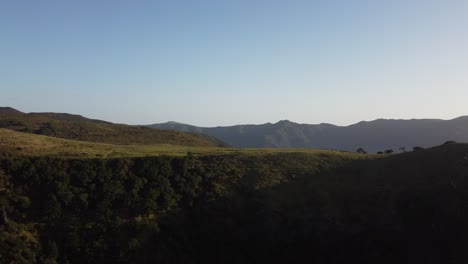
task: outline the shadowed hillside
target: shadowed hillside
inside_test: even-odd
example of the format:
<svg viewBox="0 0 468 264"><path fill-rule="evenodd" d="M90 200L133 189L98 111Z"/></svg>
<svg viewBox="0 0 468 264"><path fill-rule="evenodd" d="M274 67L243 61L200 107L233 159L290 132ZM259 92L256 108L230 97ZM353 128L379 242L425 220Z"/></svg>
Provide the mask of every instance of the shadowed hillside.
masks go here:
<svg viewBox="0 0 468 264"><path fill-rule="evenodd" d="M283 148L317 148L353 151L361 147L372 153L389 149L397 150L404 147L408 150L415 146L430 147L438 145L449 140L460 142L468 142L468 117L460 117L452 120L425 119L401 120L389 120L383 119L367 122L360 122L356 124L344 127L327 124L312 125L306 124L299 124L285 120L273 124L269 123L260 125L239 125L235 126L206 128L172 122L161 124L156 124L149 126L154 128L201 133L213 136L235 147L260 147Z"/></svg>
<svg viewBox="0 0 468 264"><path fill-rule="evenodd" d="M190 133L160 130L155 130L141 126L131 126L120 124L115 124L99 120L90 119L77 115L62 113L33 113L25 114L10 108L2 108L0 111L0 128L5 128L18 131L75 140L114 144L140 144L144 145L153 144L164 144L194 146L204 146L208 147L225 145L224 143L210 136Z"/></svg>

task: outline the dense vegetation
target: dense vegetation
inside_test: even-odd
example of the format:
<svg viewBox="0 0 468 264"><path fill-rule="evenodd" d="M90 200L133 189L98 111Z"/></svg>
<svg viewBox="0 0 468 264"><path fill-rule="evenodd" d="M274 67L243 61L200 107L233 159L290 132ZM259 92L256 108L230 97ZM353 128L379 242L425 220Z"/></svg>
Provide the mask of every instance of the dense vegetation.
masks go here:
<svg viewBox="0 0 468 264"><path fill-rule="evenodd" d="M152 129L142 126L132 126L107 122L98 120L90 119L77 115L57 113L33 113L25 114L11 108L2 108L0 111L0 128L5 128L17 131L50 136L66 139L113 144L137 144L141 145L158 144L166 144L188 146L200 146L204 147L225 146L222 142L212 137L200 134L172 131Z"/></svg>
<svg viewBox="0 0 468 264"><path fill-rule="evenodd" d="M15 159L3 160L2 164L3 170L2 174L3 192L2 205L4 222L2 226L0 262L7 263L12 260L26 263L35 261L49 263L56 261L78 263L129 260L140 246L159 232L156 218L168 211L177 207L183 208L192 205L200 187L201 177L189 165L193 166L189 157L183 158L156 157L152 158L104 160L67 160L40 158L30 159Z"/></svg>
<svg viewBox="0 0 468 264"><path fill-rule="evenodd" d="M5 157L0 164L0 263L30 263L94 263L98 262L115 263L131 262L144 263L210 263L294 262L329 263L357 262L370 263L462 263L467 260L468 232L468 146L461 144L448 144L440 147L390 156L372 156L330 152L306 153L271 153L215 155L172 157L167 156L105 159L69 159L38 157Z"/></svg>

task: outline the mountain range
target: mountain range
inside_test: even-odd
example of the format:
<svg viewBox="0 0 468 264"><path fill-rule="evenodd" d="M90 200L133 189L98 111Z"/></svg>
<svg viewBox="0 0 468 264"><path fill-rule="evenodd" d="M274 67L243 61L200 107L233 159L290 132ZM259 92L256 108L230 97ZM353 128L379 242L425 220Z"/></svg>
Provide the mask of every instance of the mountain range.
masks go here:
<svg viewBox="0 0 468 264"><path fill-rule="evenodd" d="M430 147L442 144L447 141L468 142L468 115L449 120L433 119L413 119L409 120L379 119L372 121L364 121L348 126L340 126L329 124L300 124L285 120L274 123L269 123L257 125L240 125L220 127L200 127L174 122L170 122L145 126L134 126L119 124L88 118L78 115L63 113L25 113L9 107L0 107L0 127L17 131L50 136L67 139L112 144L136 144L145 145L164 144L184 146L228 146L244 148L313 148L354 151L360 148L367 152L372 153L388 150L399 151L410 150L414 147Z"/></svg>
<svg viewBox="0 0 468 264"><path fill-rule="evenodd" d="M450 120L430 119L413 119L409 120L379 119L368 122L364 121L348 126L340 126L329 124L299 124L287 120L283 120L273 124L269 123L258 125L240 125L221 127L200 127L174 122L148 125L153 128L173 130L196 133L201 133L215 137L232 146L239 147L260 148L264 147L273 148L315 148L354 151L362 147L366 152L374 153L391 149L396 151L405 149L409 150L416 146L421 147L430 147L442 144L447 141L468 142L468 115Z"/></svg>

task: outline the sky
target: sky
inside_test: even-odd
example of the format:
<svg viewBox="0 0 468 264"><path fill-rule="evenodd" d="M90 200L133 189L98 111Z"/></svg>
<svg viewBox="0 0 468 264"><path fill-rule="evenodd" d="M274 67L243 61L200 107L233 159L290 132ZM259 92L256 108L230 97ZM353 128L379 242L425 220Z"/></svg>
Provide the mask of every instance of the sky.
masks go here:
<svg viewBox="0 0 468 264"><path fill-rule="evenodd" d="M301 123L330 123L342 125L380 118L406 119L415 118L436 118L449 119L468 114L468 1L444 0L332 0L314 1L238 0L234 1L212 0L167 1L121 0L40 0L0 0L0 106L10 106L25 112L66 112L119 123L146 124L174 121L201 126L218 126L240 124L258 124L286 119Z"/></svg>

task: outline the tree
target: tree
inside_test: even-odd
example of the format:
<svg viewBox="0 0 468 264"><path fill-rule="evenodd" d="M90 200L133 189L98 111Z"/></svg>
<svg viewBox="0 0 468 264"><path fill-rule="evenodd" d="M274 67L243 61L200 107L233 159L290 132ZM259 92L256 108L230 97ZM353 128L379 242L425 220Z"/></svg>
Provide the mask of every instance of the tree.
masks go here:
<svg viewBox="0 0 468 264"><path fill-rule="evenodd" d="M400 146L399 151L403 153L407 152L406 149L406 147L401 147Z"/></svg>
<svg viewBox="0 0 468 264"><path fill-rule="evenodd" d="M423 147L415 146L413 147L413 151L417 151L425 149Z"/></svg>
<svg viewBox="0 0 468 264"><path fill-rule="evenodd" d="M387 149L389 150L385 150L384 153L387 154L392 154L393 152L393 150L391 149Z"/></svg>
<svg viewBox="0 0 468 264"><path fill-rule="evenodd" d="M357 149L356 152L362 154L367 154L367 152L361 147Z"/></svg>
<svg viewBox="0 0 468 264"><path fill-rule="evenodd" d="M46 123L42 124L40 128L35 132L42 135L55 135L55 126L51 123L47 122L49 123Z"/></svg>
<svg viewBox="0 0 468 264"><path fill-rule="evenodd" d="M7 207L9 203L8 199L9 193L7 193L8 188L10 187L9 180L2 170L0 168L0 225L4 225L7 224L8 220L6 208Z"/></svg>
<svg viewBox="0 0 468 264"><path fill-rule="evenodd" d="M58 200L54 194L50 195L50 196L46 205L45 215L46 219L53 220L57 220L61 215L62 210L60 202Z"/></svg>
<svg viewBox="0 0 468 264"><path fill-rule="evenodd" d="M49 257L54 260L58 258L59 254L57 245L56 245L55 241L49 241L48 245Z"/></svg>

